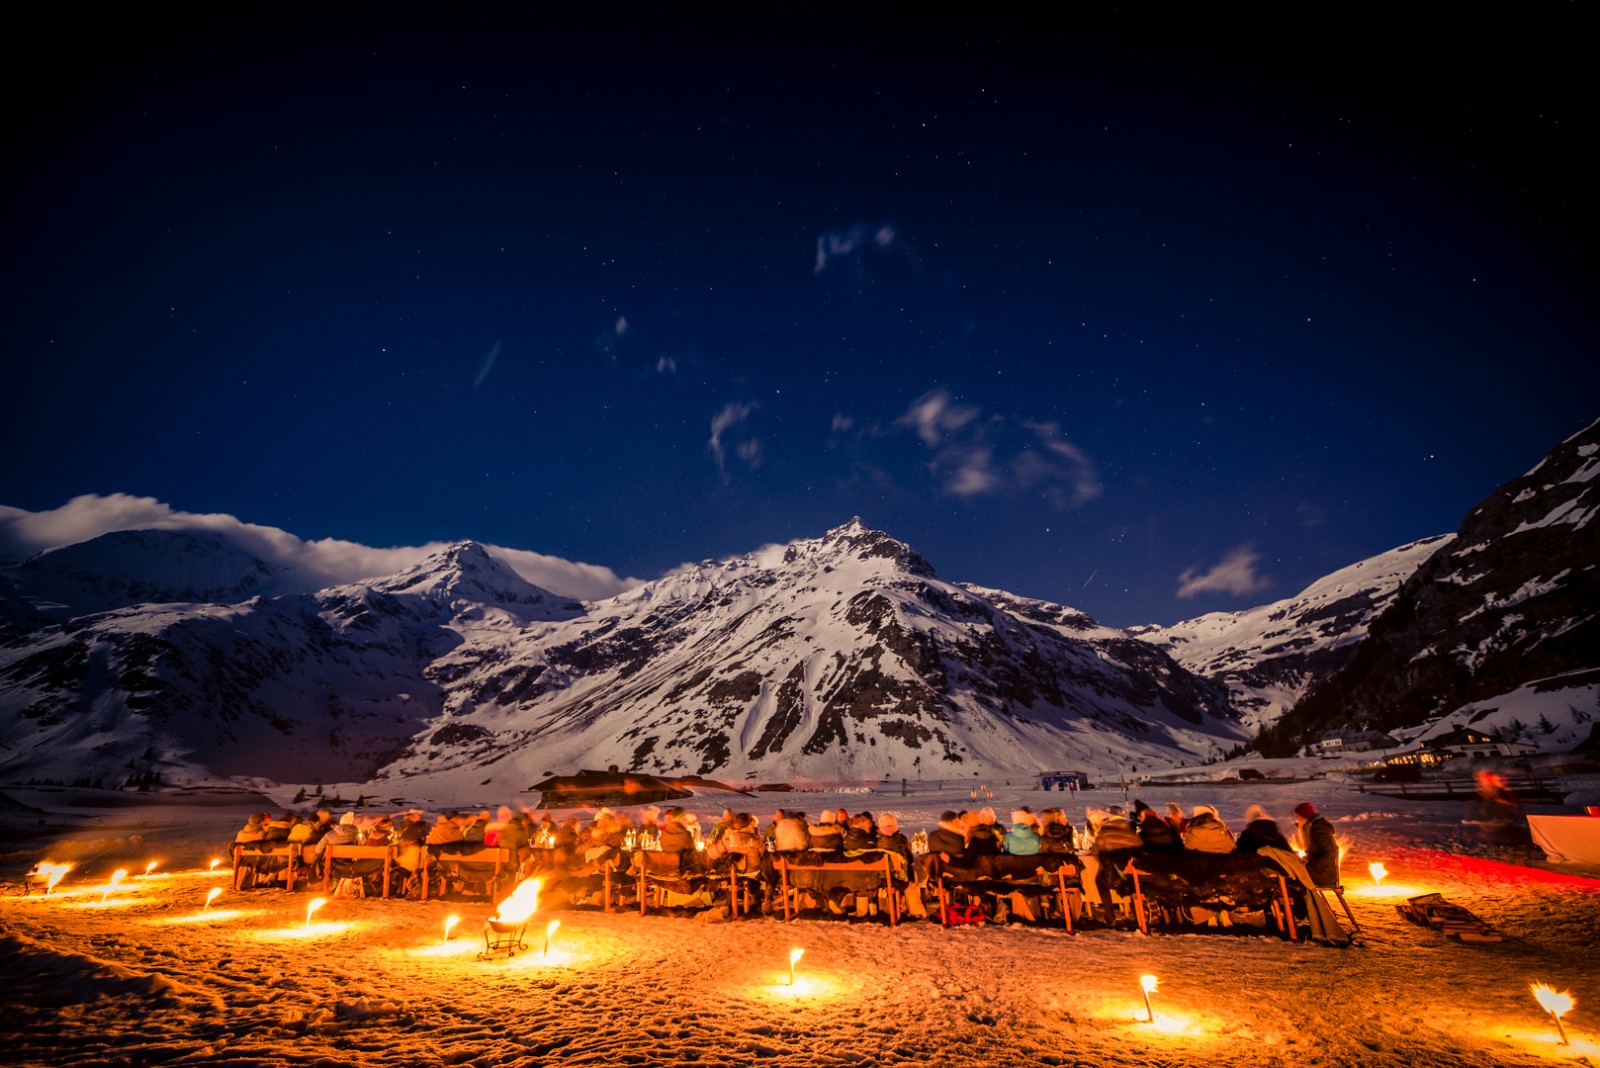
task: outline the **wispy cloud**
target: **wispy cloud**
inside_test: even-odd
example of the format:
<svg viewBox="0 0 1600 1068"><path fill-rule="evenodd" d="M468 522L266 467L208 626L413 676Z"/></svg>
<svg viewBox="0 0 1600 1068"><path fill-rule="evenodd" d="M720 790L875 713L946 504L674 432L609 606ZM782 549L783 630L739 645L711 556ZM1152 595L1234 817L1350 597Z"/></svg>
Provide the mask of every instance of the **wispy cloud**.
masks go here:
<svg viewBox="0 0 1600 1068"><path fill-rule="evenodd" d="M1256 572L1261 557L1249 544L1231 549L1220 562L1203 572L1198 565L1186 569L1179 577L1178 598L1188 598L1207 593L1219 593L1242 595L1258 593L1271 587L1271 579Z"/></svg>
<svg viewBox="0 0 1600 1068"><path fill-rule="evenodd" d="M759 406L750 402L733 402L725 405L712 418L710 426L711 433L708 445L719 472L725 482L728 478L725 435L747 421ZM749 467L758 467L762 461L762 446L759 438L747 437L735 444L735 455Z"/></svg>
<svg viewBox="0 0 1600 1068"><path fill-rule="evenodd" d="M946 390L938 388L918 398L892 425L912 432L933 454L929 464L947 493L964 498L1014 491L1036 492L1058 507L1080 504L1098 497L1103 492L1095 466L1085 451L1065 438L1057 423L985 413L979 407L958 401ZM843 416L834 416L834 431L838 434Z"/></svg>
<svg viewBox="0 0 1600 1068"><path fill-rule="evenodd" d="M304 540L279 528L245 522L231 515L181 512L153 498L113 494L78 496L57 509L35 512L0 505L0 558L18 560L115 531L145 529L211 532L223 536L229 543L289 574L298 588L311 589L393 574L420 562L448 543L434 541L421 546L375 547L337 539ZM529 551L489 545L488 549L530 582L562 595L591 601L612 596L639 584L639 579L620 577L611 569Z"/></svg>
<svg viewBox="0 0 1600 1068"><path fill-rule="evenodd" d="M922 276L922 262L912 246L892 224L858 222L848 226L826 230L817 237L812 273L817 277L837 275L847 280L858 298L865 295L869 283L880 283L896 277L907 283Z"/></svg>

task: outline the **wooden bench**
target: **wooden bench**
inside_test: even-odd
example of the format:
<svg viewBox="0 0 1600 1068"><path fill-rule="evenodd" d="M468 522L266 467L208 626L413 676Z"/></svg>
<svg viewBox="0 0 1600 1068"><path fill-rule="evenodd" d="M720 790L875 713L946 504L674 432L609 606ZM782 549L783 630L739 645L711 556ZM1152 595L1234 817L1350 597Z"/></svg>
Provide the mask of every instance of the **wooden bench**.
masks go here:
<svg viewBox="0 0 1600 1068"><path fill-rule="evenodd" d="M432 869L437 866L475 865L492 868L492 874L487 883L486 897L492 900L496 895L507 869L511 866L513 858L511 849L496 847L486 847L472 853L444 852L436 853L432 847L424 850L420 870L422 885L422 900L427 900L432 879ZM448 877L442 871L440 877ZM455 869L458 875L461 869Z"/></svg>
<svg viewBox="0 0 1600 1068"><path fill-rule="evenodd" d="M382 860L383 886L381 896L386 899L390 896L391 874L394 868L395 848L389 845L379 846L351 845L329 845L323 851L323 891L327 892L331 884L335 861L343 861Z"/></svg>
<svg viewBox="0 0 1600 1068"><path fill-rule="evenodd" d="M263 860L280 860L285 874L285 890L293 891L302 848L299 843L273 843L270 849L248 848L252 843L235 843L233 848L234 890L240 891L245 870L262 871L258 863L245 863ZM274 867L266 870L268 874L280 869Z"/></svg>
<svg viewBox="0 0 1600 1068"><path fill-rule="evenodd" d="M839 878L839 884L858 892L864 888L850 885L865 876L886 892L891 925L897 925L900 917L900 889L895 886L893 864L889 854L883 853L876 859L860 859L837 861L812 860L803 856L799 862L784 856L775 857L774 865L780 877L780 894L786 920L792 919L799 911L798 893L802 890L826 892L830 887L824 884ZM801 877L800 881L791 880L796 875ZM803 886L799 882L807 882L813 885Z"/></svg>
<svg viewBox="0 0 1600 1068"><path fill-rule="evenodd" d="M1193 907L1221 909L1244 908L1266 912L1289 941L1299 941L1286 875L1272 860L1253 854L1213 854L1194 852L1163 853L1140 851L1132 854L1119 870L1133 881L1131 900L1140 932L1148 933L1153 922L1164 922L1181 916Z"/></svg>
<svg viewBox="0 0 1600 1068"><path fill-rule="evenodd" d="M951 890L959 888L969 893L1049 893L1056 898L1067 933L1075 933L1075 918L1083 908L1079 869L1072 854L1052 854L1018 855L1000 854L973 858L970 867L955 862L933 864L929 872L938 896L940 922L948 926Z"/></svg>

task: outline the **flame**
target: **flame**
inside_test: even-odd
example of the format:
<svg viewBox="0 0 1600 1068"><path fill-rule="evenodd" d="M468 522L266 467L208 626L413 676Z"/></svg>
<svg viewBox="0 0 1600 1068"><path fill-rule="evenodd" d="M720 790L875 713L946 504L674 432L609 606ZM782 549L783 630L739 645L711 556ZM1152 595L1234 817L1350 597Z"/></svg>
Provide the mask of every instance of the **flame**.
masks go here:
<svg viewBox="0 0 1600 1068"><path fill-rule="evenodd" d="M444 924L444 941L448 943L453 928L459 923L459 916L452 914L445 919Z"/></svg>
<svg viewBox="0 0 1600 1068"><path fill-rule="evenodd" d="M315 898L309 903L306 916L305 925L309 927L313 916L315 912L327 903L326 899L320 898Z"/></svg>
<svg viewBox="0 0 1600 1068"><path fill-rule="evenodd" d="M1572 1009L1575 1003L1569 991L1557 992L1550 986L1540 983L1532 983L1530 987L1531 992L1543 1009L1558 1019Z"/></svg>
<svg viewBox="0 0 1600 1068"><path fill-rule="evenodd" d="M552 920L547 927L546 935L547 941L560 927L560 920Z"/></svg>
<svg viewBox="0 0 1600 1068"><path fill-rule="evenodd" d="M1382 862L1375 861L1369 864L1369 871L1373 879L1375 884L1381 885L1382 881L1389 873L1385 866Z"/></svg>
<svg viewBox="0 0 1600 1068"><path fill-rule="evenodd" d="M519 883L510 896L501 903L494 921L501 923L523 923L537 910L542 880L535 877Z"/></svg>
<svg viewBox="0 0 1600 1068"><path fill-rule="evenodd" d="M72 863L58 863L46 861L41 861L34 868L39 875L47 876L46 889L47 894L74 868Z"/></svg>
<svg viewBox="0 0 1600 1068"><path fill-rule="evenodd" d="M214 887L208 892L203 909L209 909L210 905L222 894L222 887Z"/></svg>
<svg viewBox="0 0 1600 1068"><path fill-rule="evenodd" d="M1141 987L1148 994L1157 991L1158 977L1147 974L1140 977Z"/></svg>
<svg viewBox="0 0 1600 1068"><path fill-rule="evenodd" d="M221 861L221 858L212 858L209 864L208 871L215 871Z"/></svg>
<svg viewBox="0 0 1600 1068"><path fill-rule="evenodd" d="M148 876L156 869L159 862L160 861L153 860L148 863L143 875Z"/></svg>
<svg viewBox="0 0 1600 1068"><path fill-rule="evenodd" d="M112 892L128 874L126 870L118 868L113 874L109 883L103 892L101 904L104 905Z"/></svg>

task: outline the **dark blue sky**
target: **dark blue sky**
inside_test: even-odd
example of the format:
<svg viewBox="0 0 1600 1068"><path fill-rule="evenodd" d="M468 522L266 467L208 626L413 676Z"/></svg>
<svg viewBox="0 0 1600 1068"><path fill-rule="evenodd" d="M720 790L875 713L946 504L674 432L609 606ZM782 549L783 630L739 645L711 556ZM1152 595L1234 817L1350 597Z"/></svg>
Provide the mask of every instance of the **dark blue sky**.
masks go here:
<svg viewBox="0 0 1600 1068"><path fill-rule="evenodd" d="M321 537L388 545L467 537L598 563L645 578L679 563L818 533L857 514L915 546L946 576L1070 604L1120 626L1269 601L1365 556L1455 527L1467 509L1597 415L1592 209L1582 154L1595 135L1579 10L1549 4L1504 24L1404 26L1351 9L1339 24L1075 15L1071 25L865 21L857 14L742 25L614 14L591 23L379 7L56 25L25 46L38 62L11 74L13 160L5 173L6 393L0 504L47 510L78 494L126 492Z"/></svg>

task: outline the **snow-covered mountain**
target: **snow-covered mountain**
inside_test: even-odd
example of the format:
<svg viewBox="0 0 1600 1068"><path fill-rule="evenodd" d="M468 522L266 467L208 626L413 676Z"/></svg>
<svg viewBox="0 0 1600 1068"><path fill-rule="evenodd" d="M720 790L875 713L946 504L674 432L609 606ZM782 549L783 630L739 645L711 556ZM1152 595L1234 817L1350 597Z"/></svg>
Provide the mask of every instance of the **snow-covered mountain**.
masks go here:
<svg viewBox="0 0 1600 1068"><path fill-rule="evenodd" d="M0 650L0 773L108 777L153 765L292 782L500 776L518 789L550 770L607 764L743 778L947 777L1053 767L1109 768L1210 757L1246 739L1221 687L1194 677L1159 650L1060 607L942 582L923 558L892 538L853 521L823 536L688 568L588 607L530 585L477 544L462 542L397 575L318 591L217 604L172 601L124 607L30 629Z"/></svg>
<svg viewBox="0 0 1600 1068"><path fill-rule="evenodd" d="M217 533L157 530L116 531L32 557L13 568L0 570L0 626L30 627L141 604L172 603L238 603L280 586L282 576L269 564L235 546Z"/></svg>
<svg viewBox="0 0 1600 1068"><path fill-rule="evenodd" d="M28 632L0 650L0 774L114 781L131 772L163 767L224 776L252 776L288 781L345 781L369 777L401 751L444 704L443 690L429 672L435 659L462 645L466 635L514 634L533 624L580 615L582 605L532 586L475 544L461 543L436 553L421 564L386 580L232 603L181 603L164 586L160 601L83 616ZM196 573L213 574L233 559L227 547L196 541Z"/></svg>
<svg viewBox="0 0 1600 1068"><path fill-rule="evenodd" d="M1402 583L1424 562L1451 542L1451 534L1418 541L1351 565L1314 582L1294 597L1243 611L1212 613L1168 627L1133 628L1130 633L1163 648L1185 667L1198 675L1225 683L1246 726L1255 732L1276 722L1312 688L1347 663L1366 634L1370 621L1389 605Z"/></svg>
<svg viewBox="0 0 1600 1068"><path fill-rule="evenodd" d="M580 603L529 583L492 549L462 541L392 575L308 590L304 575L267 563L215 532L123 531L43 554L0 572L0 776L115 782L155 768L172 778L253 777L288 783L435 783L444 797L489 784L504 795L552 772L607 765L738 779L986 778L1069 767L1109 775L1132 766L1172 766L1213 758L1261 734L1267 753L1290 751L1334 726L1393 728L1472 721L1557 749L1585 734L1600 697L1600 424L1592 425L1472 511L1456 534L1418 542L1346 567L1277 604L1128 632L1105 627L1073 608L941 579L912 548L855 520L817 537L683 568L605 600Z"/></svg>
<svg viewBox="0 0 1600 1068"><path fill-rule="evenodd" d="M1224 690L1186 673L1160 651L1102 627L1085 636L1060 625L1010 611L1006 603L940 580L922 558L894 538L853 521L826 534L728 560L702 563L590 607L588 614L506 645L474 643L441 660L438 670L460 681L445 696L445 730L422 738L385 775L414 776L503 760L530 777L582 763L734 778L943 777L1083 765L1104 767L1214 755L1247 737L1229 711Z"/></svg>
<svg viewBox="0 0 1600 1068"><path fill-rule="evenodd" d="M1402 585L1350 660L1262 737L1264 751L1281 755L1334 726L1402 728L1438 719L1440 728L1467 721L1538 743L1564 723L1572 741L1586 734L1600 691L1600 421L1564 441L1528 473L1498 489L1467 515L1453 540L1429 557Z"/></svg>

